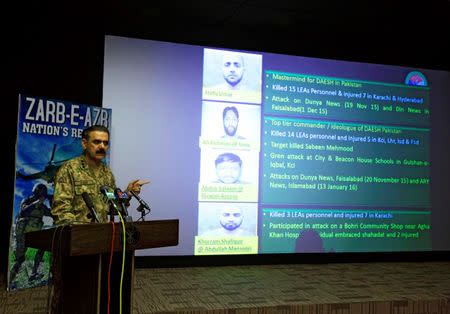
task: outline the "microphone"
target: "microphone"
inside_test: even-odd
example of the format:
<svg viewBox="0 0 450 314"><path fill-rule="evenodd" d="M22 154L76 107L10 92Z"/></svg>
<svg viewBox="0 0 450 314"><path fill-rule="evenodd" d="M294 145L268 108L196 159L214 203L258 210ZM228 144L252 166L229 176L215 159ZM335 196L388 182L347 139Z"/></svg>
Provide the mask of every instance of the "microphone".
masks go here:
<svg viewBox="0 0 450 314"><path fill-rule="evenodd" d="M131 195L135 197L140 204L141 207L150 211L150 208L148 204L141 198L140 198L138 194L131 190L129 191Z"/></svg>
<svg viewBox="0 0 450 314"><path fill-rule="evenodd" d="M113 190L108 186L101 186L100 188L100 192L105 196L110 204L110 208L111 207L116 211L118 211L118 208L116 202L116 197Z"/></svg>
<svg viewBox="0 0 450 314"><path fill-rule="evenodd" d="M127 211L126 206L129 205L128 201L128 197L127 193L123 192L120 188L116 188L114 191L114 194L120 205L123 213L124 213L125 216L128 216L128 212Z"/></svg>
<svg viewBox="0 0 450 314"><path fill-rule="evenodd" d="M129 197L127 193L122 191L120 188L116 188L114 191L115 196L118 201L126 204L129 199Z"/></svg>
<svg viewBox="0 0 450 314"><path fill-rule="evenodd" d="M95 210L95 207L92 200L91 196L87 192L83 192L82 195L82 197L90 212L90 218L94 220L95 221L100 222L100 221Z"/></svg>
<svg viewBox="0 0 450 314"><path fill-rule="evenodd" d="M115 197L114 192L111 187L104 185L100 187L100 192L109 200L115 200Z"/></svg>

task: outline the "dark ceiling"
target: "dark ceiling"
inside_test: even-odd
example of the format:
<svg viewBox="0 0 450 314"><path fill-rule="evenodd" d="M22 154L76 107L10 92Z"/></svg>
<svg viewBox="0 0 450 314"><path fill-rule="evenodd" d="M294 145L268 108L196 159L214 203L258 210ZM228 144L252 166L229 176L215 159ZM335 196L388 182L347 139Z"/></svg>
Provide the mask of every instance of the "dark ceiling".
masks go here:
<svg viewBox="0 0 450 314"><path fill-rule="evenodd" d="M112 1L107 2L73 3L73 5L45 2L23 3L21 10L24 38L33 41L40 40L47 43L63 41L65 46L69 43L63 37L79 39L97 34L101 39L104 33L127 36L202 45L291 54L316 57L402 65L428 68L449 69L450 0L442 0L417 3L402 1L328 1L324 0L306 1L282 0L217 0L183 1L179 0L161 1Z"/></svg>
<svg viewBox="0 0 450 314"><path fill-rule="evenodd" d="M172 0L110 8L109 18L106 22L106 28L112 32L145 37L206 45L234 47L251 50L257 50L329 58L427 67L432 68L448 67L450 28L450 1L431 1L422 3L390 1L334 1L254 0L186 1Z"/></svg>

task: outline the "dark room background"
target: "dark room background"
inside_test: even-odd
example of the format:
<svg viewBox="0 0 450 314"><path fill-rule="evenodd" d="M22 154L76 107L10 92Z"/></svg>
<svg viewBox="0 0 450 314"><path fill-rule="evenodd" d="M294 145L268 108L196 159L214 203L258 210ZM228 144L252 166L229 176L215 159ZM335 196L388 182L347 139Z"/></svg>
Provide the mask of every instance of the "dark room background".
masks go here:
<svg viewBox="0 0 450 314"><path fill-rule="evenodd" d="M2 128L4 151L2 178L2 200L1 239L3 249L8 246L14 183L14 166L18 97L19 93L28 94L101 106L102 99L104 35L108 34L206 46L269 52L312 57L414 67L449 71L450 2L446 0L417 3L381 1L368 3L355 1L336 2L332 1L259 1L255 0L199 1L190 2L174 0L170 1L131 1L124 3L117 1L85 3L74 2L70 5L61 3L18 1L13 10L4 13L9 16L10 24L3 27L9 41L1 46L8 56L4 59L6 69L12 69L11 75L5 76ZM444 179L445 184L433 188L433 198L444 204L450 203L448 184ZM450 125L449 108L434 108L432 119L443 125ZM450 160L449 143L450 131L441 137L447 139L446 143L431 143L440 147L435 152L448 157L441 160ZM443 174L450 174L448 163L433 169ZM2 271L6 270L7 250L2 250Z"/></svg>

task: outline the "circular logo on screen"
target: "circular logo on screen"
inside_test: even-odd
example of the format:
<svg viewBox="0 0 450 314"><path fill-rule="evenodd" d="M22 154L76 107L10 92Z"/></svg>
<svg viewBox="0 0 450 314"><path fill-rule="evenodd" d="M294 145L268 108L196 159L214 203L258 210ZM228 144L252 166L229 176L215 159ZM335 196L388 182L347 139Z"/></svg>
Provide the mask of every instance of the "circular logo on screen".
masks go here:
<svg viewBox="0 0 450 314"><path fill-rule="evenodd" d="M422 73L417 71L412 71L414 72L411 72L407 75L405 80L405 84L415 86L427 86L427 81L425 77Z"/></svg>

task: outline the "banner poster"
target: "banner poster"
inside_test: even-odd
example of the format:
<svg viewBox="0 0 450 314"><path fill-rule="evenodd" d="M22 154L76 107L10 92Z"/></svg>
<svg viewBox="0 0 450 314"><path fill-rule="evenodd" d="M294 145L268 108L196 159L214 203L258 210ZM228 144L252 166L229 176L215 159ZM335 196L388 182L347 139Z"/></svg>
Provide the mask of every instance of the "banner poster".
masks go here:
<svg viewBox="0 0 450 314"><path fill-rule="evenodd" d="M102 125L110 128L111 120L111 109L59 100L50 99L19 94L18 126L16 146L15 173L15 184L8 264L8 291L45 285L52 279L49 272L51 263L51 253L25 247L24 241L26 232L34 231L53 227L53 221L50 210L52 201L55 174L64 161L82 154L81 137L83 129L92 125ZM110 162L108 157L105 162Z"/></svg>

